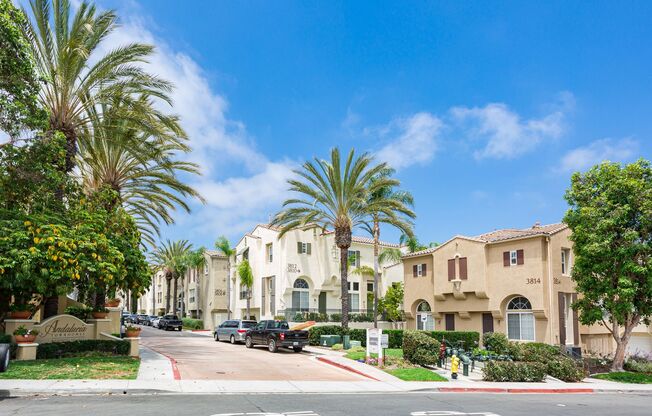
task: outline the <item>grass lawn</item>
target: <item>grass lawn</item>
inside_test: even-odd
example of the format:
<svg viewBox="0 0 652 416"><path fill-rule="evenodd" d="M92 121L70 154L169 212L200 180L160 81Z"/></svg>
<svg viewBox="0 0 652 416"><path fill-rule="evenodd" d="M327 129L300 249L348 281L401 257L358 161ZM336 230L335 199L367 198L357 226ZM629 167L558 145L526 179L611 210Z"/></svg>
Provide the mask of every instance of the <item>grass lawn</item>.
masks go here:
<svg viewBox="0 0 652 416"><path fill-rule="evenodd" d="M384 351L386 356L388 357L403 358L403 349L385 349ZM350 352L345 355L345 357L350 359L355 360L365 359L365 352ZM372 358L377 358L377 354L371 354Z"/></svg>
<svg viewBox="0 0 652 416"><path fill-rule="evenodd" d="M446 378L436 373L421 367L417 367L415 368L401 368L386 370L385 371L390 374L402 380L407 381L448 381Z"/></svg>
<svg viewBox="0 0 652 416"><path fill-rule="evenodd" d="M81 357L54 359L46 359L30 361L11 361L8 370L0 375L0 379L135 379L141 361L137 358L122 356L87 356Z"/></svg>
<svg viewBox="0 0 652 416"><path fill-rule="evenodd" d="M613 372L611 373L606 373L593 375L590 377L606 380L624 383L647 384L652 384L652 374L646 373L624 372Z"/></svg>

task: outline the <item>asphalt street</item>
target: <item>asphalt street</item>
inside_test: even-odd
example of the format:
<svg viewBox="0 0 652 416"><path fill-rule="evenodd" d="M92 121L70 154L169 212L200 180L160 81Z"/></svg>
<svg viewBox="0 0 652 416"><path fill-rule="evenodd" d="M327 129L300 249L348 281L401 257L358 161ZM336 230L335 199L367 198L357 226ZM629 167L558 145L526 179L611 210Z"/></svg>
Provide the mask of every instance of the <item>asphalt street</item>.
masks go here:
<svg viewBox="0 0 652 416"><path fill-rule="evenodd" d="M652 395L613 394L573 395L553 394L486 394L464 393L455 394L439 393L407 393L363 395L312 394L292 395L287 394L221 395L159 395L155 394L94 396L53 396L5 398L0 400L0 415L72 415L76 416L91 415L130 415L149 416L173 415L184 416L242 415L335 416L351 415L390 416L463 416L467 415L478 416L611 416L615 415L632 416L650 416L652 412Z"/></svg>

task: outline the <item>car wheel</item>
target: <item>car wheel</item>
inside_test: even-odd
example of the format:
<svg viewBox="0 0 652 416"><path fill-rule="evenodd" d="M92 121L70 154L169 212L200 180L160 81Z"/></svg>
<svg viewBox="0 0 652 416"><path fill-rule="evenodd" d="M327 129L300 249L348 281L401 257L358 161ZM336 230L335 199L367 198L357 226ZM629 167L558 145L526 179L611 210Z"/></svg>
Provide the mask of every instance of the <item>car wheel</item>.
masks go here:
<svg viewBox="0 0 652 416"><path fill-rule="evenodd" d="M245 344L246 348L253 348L254 345L251 337L249 336L247 336L245 340Z"/></svg>
<svg viewBox="0 0 652 416"><path fill-rule="evenodd" d="M234 335L231 335L230 338L230 342L231 344L235 344L236 342Z"/></svg>
<svg viewBox="0 0 652 416"><path fill-rule="evenodd" d="M276 340L272 338L271 337L268 341L268 350L272 353L276 353L278 350L277 343L276 345Z"/></svg>
<svg viewBox="0 0 652 416"><path fill-rule="evenodd" d="M4 372L8 369L9 365L10 355L10 346L7 344L0 344L0 373Z"/></svg>
<svg viewBox="0 0 652 416"><path fill-rule="evenodd" d="M217 332L214 333L214 338L216 342L219 342L220 341L219 336Z"/></svg>
<svg viewBox="0 0 652 416"><path fill-rule="evenodd" d="M303 348L301 347L293 347L293 351L296 353L298 353L302 352Z"/></svg>

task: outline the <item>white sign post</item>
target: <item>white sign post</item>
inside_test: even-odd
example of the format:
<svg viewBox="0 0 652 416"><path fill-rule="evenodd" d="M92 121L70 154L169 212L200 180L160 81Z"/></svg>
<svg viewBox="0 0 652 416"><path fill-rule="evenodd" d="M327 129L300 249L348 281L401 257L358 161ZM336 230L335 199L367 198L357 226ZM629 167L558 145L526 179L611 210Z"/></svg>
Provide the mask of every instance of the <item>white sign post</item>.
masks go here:
<svg viewBox="0 0 652 416"><path fill-rule="evenodd" d="M373 329L367 329L366 350L366 359L368 362L371 357L371 354L374 353L378 355L378 365L382 367L383 361L383 346L387 344L388 338L388 334L382 335L382 329L371 328Z"/></svg>

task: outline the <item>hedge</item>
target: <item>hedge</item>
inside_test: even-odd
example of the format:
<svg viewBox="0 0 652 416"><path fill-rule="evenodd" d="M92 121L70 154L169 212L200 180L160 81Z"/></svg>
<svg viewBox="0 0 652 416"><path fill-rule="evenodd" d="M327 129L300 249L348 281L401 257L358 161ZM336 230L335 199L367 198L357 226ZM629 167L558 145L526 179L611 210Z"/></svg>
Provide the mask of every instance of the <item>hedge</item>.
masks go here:
<svg viewBox="0 0 652 416"><path fill-rule="evenodd" d="M186 318L182 318L182 323L183 327L190 329L203 329L203 321L198 319Z"/></svg>
<svg viewBox="0 0 652 416"><path fill-rule="evenodd" d="M504 382L540 382L544 380L546 376L546 365L536 362L521 362L499 361L488 361L483 368L483 378L485 381Z"/></svg>
<svg viewBox="0 0 652 416"><path fill-rule="evenodd" d="M440 344L436 339L420 331L411 331L409 330L404 332L403 337L403 342L402 346L403 350L403 355L406 360L417 365L436 365L438 361Z"/></svg>
<svg viewBox="0 0 652 416"><path fill-rule="evenodd" d="M506 335L502 333L488 332L483 335L483 345L486 350L491 351L499 355L504 355L509 353L508 346L509 346L509 342Z"/></svg>
<svg viewBox="0 0 652 416"><path fill-rule="evenodd" d="M507 346L508 354L516 361L541 363L544 367L545 373L553 377L566 382L577 382L582 380L586 375L581 362L579 362L565 354L560 347L538 342L523 343L509 342Z"/></svg>
<svg viewBox="0 0 652 416"><path fill-rule="evenodd" d="M111 353L117 355L128 355L130 348L130 342L122 340L121 341L113 340L79 340L75 341L40 344L37 348L37 359L58 358L68 356L73 356L81 352L100 352Z"/></svg>
<svg viewBox="0 0 652 416"><path fill-rule="evenodd" d="M348 332L344 331L341 326L335 325L329 325L327 326L318 326L309 328L309 337L310 345L319 345L320 335L349 335L351 340L360 341L362 346L366 346L366 329L349 329ZM479 343L479 332L449 331L419 331L441 342L442 339L446 339L448 345L452 345L459 340L465 341L465 346L468 351ZM402 348L403 344L404 331L393 329L383 329L383 334L388 334L389 348Z"/></svg>

